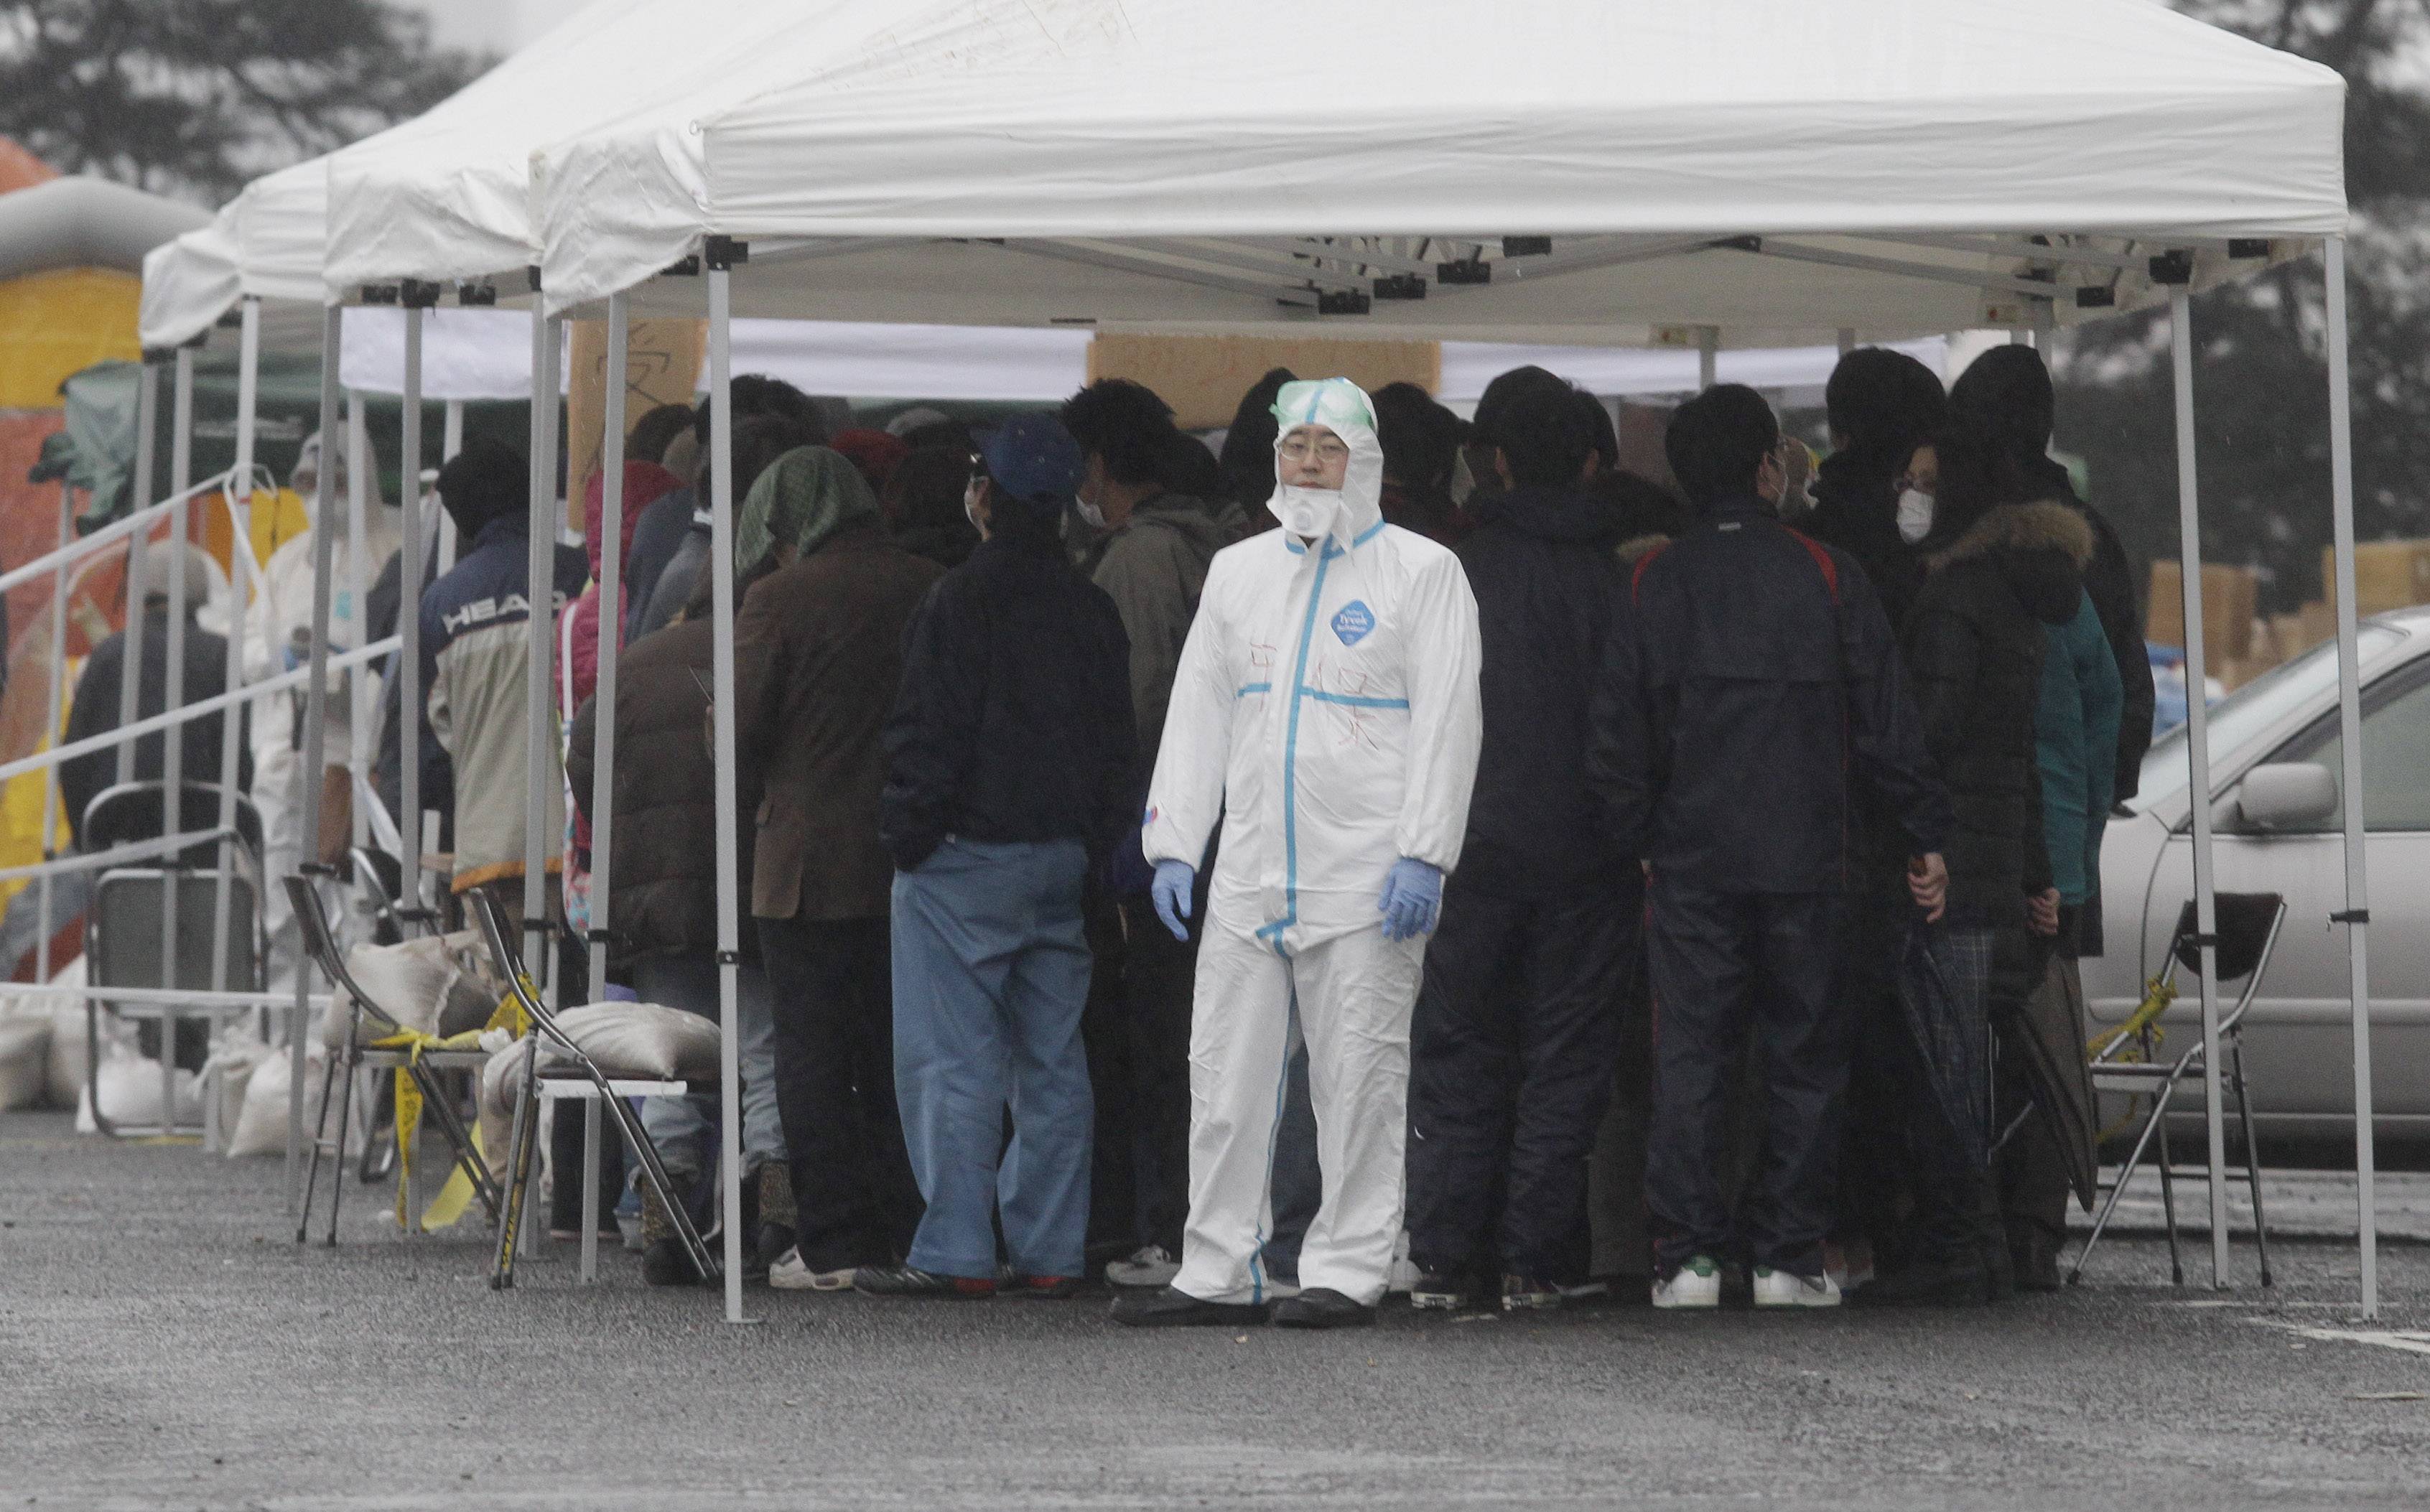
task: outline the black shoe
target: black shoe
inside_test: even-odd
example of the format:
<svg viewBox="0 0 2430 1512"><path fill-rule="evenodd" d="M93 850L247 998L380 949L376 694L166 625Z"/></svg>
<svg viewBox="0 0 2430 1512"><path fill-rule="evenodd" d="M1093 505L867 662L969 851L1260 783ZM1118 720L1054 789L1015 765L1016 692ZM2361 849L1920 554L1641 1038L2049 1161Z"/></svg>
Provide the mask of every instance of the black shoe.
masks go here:
<svg viewBox="0 0 2430 1512"><path fill-rule="evenodd" d="M768 1222L757 1225L756 1238L743 1255L743 1279L749 1283L763 1283L767 1280L771 1267L796 1247L796 1235L791 1226Z"/></svg>
<svg viewBox="0 0 2430 1512"><path fill-rule="evenodd" d="M960 1300L979 1300L995 1296L998 1285L994 1278L965 1278L929 1272L906 1264L857 1268L853 1288L872 1296Z"/></svg>
<svg viewBox="0 0 2430 1512"><path fill-rule="evenodd" d="M1858 1307L1933 1306L1980 1306L1993 1300L1992 1281L1985 1267L1970 1255L1948 1259L1918 1258L1892 1275L1876 1278L1847 1295L1848 1304Z"/></svg>
<svg viewBox="0 0 2430 1512"><path fill-rule="evenodd" d="M2059 1254L2061 1240L2038 1229L2022 1236L2012 1236L2010 1251L2016 1290L2026 1292L2057 1292L2062 1287Z"/></svg>
<svg viewBox="0 0 2430 1512"><path fill-rule="evenodd" d="M1332 1288L1315 1288L1275 1304L1272 1319L1278 1327L1318 1329L1372 1325L1375 1321L1376 1308L1360 1304Z"/></svg>
<svg viewBox="0 0 2430 1512"><path fill-rule="evenodd" d="M1270 1311L1266 1304L1227 1304L1204 1301L1166 1286L1152 1291L1140 1288L1125 1290L1115 1299L1111 1313L1116 1322L1134 1327L1207 1326L1243 1326L1264 1323Z"/></svg>
<svg viewBox="0 0 2430 1512"><path fill-rule="evenodd" d="M646 1246L642 1257L642 1272L645 1283L653 1287L685 1287L698 1285L701 1277L679 1238L665 1238L655 1240Z"/></svg>
<svg viewBox="0 0 2430 1512"><path fill-rule="evenodd" d="M1423 1272L1409 1291L1409 1304L1414 1310L1461 1311L1470 1307L1473 1299L1471 1278L1459 1273L1428 1271Z"/></svg>
<svg viewBox="0 0 2430 1512"><path fill-rule="evenodd" d="M1513 1273L1502 1277L1501 1295L1504 1311L1546 1310L1560 1308L1567 1299L1558 1285L1545 1278Z"/></svg>

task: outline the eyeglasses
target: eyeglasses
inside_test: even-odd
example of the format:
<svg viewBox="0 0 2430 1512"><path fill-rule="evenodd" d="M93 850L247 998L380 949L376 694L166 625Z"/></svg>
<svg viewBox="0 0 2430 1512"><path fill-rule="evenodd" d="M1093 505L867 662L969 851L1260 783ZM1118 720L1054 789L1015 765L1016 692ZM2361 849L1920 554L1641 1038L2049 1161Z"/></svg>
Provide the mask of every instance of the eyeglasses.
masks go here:
<svg viewBox="0 0 2430 1512"><path fill-rule="evenodd" d="M1328 464L1347 460L1351 454L1349 446L1338 438L1329 435L1313 439L1306 435L1291 435L1278 444L1278 454L1284 460L1301 464L1313 457Z"/></svg>

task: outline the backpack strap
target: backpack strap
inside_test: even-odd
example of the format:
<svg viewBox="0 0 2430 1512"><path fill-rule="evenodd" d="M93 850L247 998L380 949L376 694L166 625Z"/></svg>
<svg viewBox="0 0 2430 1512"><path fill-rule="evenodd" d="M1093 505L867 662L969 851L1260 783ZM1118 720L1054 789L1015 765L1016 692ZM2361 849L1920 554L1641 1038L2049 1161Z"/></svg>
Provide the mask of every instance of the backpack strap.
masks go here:
<svg viewBox="0 0 2430 1512"><path fill-rule="evenodd" d="M1822 576L1835 609L1839 606L1839 574L1836 562L1829 548L1808 536L1793 528L1784 526L1788 533L1805 548Z"/></svg>

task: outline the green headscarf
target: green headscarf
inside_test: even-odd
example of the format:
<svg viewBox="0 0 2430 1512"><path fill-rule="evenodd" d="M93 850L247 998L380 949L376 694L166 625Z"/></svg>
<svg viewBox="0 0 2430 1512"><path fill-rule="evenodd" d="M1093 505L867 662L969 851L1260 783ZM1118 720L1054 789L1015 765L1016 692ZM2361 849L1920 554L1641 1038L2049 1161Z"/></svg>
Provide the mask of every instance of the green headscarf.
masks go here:
<svg viewBox="0 0 2430 1512"><path fill-rule="evenodd" d="M879 517L881 507L862 476L846 457L825 446L799 447L782 454L753 482L736 526L736 564L738 572L748 572L778 545L791 545L798 557L807 556L845 525Z"/></svg>

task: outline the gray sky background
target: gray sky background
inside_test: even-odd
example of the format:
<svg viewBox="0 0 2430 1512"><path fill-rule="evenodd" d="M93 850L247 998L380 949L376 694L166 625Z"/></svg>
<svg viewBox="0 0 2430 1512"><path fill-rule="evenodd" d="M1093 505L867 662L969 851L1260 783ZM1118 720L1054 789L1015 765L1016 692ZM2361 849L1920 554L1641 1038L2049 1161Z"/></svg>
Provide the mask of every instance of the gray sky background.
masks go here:
<svg viewBox="0 0 2430 1512"><path fill-rule="evenodd" d="M429 15L440 40L442 43L508 53L536 38L558 21L581 8L588 0L405 0L406 4Z"/></svg>

